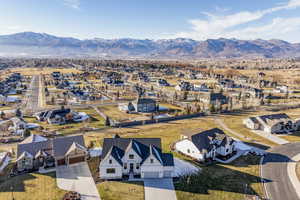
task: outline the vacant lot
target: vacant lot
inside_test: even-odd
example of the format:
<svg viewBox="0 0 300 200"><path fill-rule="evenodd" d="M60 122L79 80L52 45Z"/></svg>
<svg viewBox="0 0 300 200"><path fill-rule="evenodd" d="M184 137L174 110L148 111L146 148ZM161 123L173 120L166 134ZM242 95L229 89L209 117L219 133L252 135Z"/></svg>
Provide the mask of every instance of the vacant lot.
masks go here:
<svg viewBox="0 0 300 200"><path fill-rule="evenodd" d="M58 71L62 73L80 73L82 72L74 68L42 68L42 70L39 68L13 68L15 69L10 69L11 74L12 73L16 72L26 76L31 76L41 74L46 74L44 75L50 74L55 71Z"/></svg>
<svg viewBox="0 0 300 200"><path fill-rule="evenodd" d="M114 120L121 122L135 120L143 120L148 119L150 118L142 114L130 114L119 110L118 106L116 105L110 105L108 106L103 106L99 107L100 111L102 112L109 117Z"/></svg>
<svg viewBox="0 0 300 200"><path fill-rule="evenodd" d="M162 146L163 150L169 152L171 144L180 139L180 134L185 131L189 130L193 130L201 128L201 130L207 130L205 129L215 128L214 120L210 117L203 118L197 118L186 120L175 121L167 123L149 124L151 125L138 126L130 128L124 128L108 129L89 134L84 137L88 145L90 141L95 141L98 145L102 146L102 142L104 137L112 137L113 134L118 134L122 137L145 137L149 138L153 137L162 138Z"/></svg>
<svg viewBox="0 0 300 200"><path fill-rule="evenodd" d="M107 181L97 185L101 198L107 200L144 200L144 187L143 182L125 182L111 181Z"/></svg>
<svg viewBox="0 0 300 200"><path fill-rule="evenodd" d="M47 174L42 174L34 173L26 174L10 178L0 183L0 200L9 200L13 197L17 200L49 200L49 197L54 200L61 200L66 191L59 189L56 185L56 177L55 172Z"/></svg>

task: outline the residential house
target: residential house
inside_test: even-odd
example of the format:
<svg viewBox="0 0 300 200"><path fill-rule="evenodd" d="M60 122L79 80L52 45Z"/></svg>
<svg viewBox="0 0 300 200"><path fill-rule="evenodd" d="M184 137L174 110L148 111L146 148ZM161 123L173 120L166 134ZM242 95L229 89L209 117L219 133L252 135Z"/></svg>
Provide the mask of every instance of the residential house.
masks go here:
<svg viewBox="0 0 300 200"><path fill-rule="evenodd" d="M231 154L235 151L234 144L234 140L230 137L226 135L223 131L217 128L212 129L200 132L191 132L181 134L181 140L177 141L174 146L176 151L180 152L199 161L204 161L208 159L215 159L216 156L226 156Z"/></svg>
<svg viewBox="0 0 300 200"><path fill-rule="evenodd" d="M175 85L175 89L179 91L192 91L193 89L193 85L189 82L185 81L181 81L176 87Z"/></svg>
<svg viewBox="0 0 300 200"><path fill-rule="evenodd" d="M163 86L170 86L170 84L164 79L158 79L157 81L157 85L162 87Z"/></svg>
<svg viewBox="0 0 300 200"><path fill-rule="evenodd" d="M88 152L84 144L84 140L82 135L75 136L61 137L56 138L52 139L48 139L41 136L36 135L32 135L26 139L22 142L18 144L17 149L17 158L16 162L18 171L31 170L35 170L41 167L45 168L50 167L62 165L67 165L85 161L88 155Z"/></svg>
<svg viewBox="0 0 300 200"><path fill-rule="evenodd" d="M161 146L161 138L121 138L117 135L116 137L112 138L104 138L103 145L103 149L100 163L99 168L100 174L100 178L105 179L120 179L126 176L134 175L143 178L159 178L172 177L174 169L174 162L172 154L168 153L162 153Z"/></svg>
<svg viewBox="0 0 300 200"><path fill-rule="evenodd" d="M40 112L39 112L34 115L38 121L46 121L50 124L64 124L68 122L80 122L85 120L90 117L86 114L87 113L81 112L77 113L68 108L60 108L62 109L57 109Z"/></svg>
<svg viewBox="0 0 300 200"><path fill-rule="evenodd" d="M243 124L248 128L254 130L261 130L265 132L266 133L272 134L283 133L289 133L300 129L300 120L294 120L290 118L287 114L283 113L278 113L280 114L263 115L254 117L250 117L244 120L243 119Z"/></svg>
<svg viewBox="0 0 300 200"><path fill-rule="evenodd" d="M155 112L157 109L156 101L154 99L146 98L137 98L136 100L128 103L120 103L118 106L121 111L130 112L142 112L144 113Z"/></svg>
<svg viewBox="0 0 300 200"><path fill-rule="evenodd" d="M216 105L221 104L219 105L228 104L229 99L227 98L229 97L227 97L221 93L207 92L209 93L206 93L200 96L199 99L201 101L208 104Z"/></svg>

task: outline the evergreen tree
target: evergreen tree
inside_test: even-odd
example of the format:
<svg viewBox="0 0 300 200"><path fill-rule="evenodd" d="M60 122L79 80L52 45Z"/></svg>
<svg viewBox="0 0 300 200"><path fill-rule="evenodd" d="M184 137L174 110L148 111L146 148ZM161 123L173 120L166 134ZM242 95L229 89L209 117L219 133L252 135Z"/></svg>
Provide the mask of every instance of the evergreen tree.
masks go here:
<svg viewBox="0 0 300 200"><path fill-rule="evenodd" d="M110 126L111 124L110 125L110 120L108 116L107 115L105 122L105 126Z"/></svg>

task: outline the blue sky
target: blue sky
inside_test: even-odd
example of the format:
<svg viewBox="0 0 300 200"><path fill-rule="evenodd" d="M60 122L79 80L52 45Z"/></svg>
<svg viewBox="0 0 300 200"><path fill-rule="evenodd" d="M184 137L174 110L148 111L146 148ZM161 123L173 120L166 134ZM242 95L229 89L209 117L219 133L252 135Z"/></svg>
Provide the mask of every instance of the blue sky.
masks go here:
<svg viewBox="0 0 300 200"><path fill-rule="evenodd" d="M273 38L286 40L292 42L300 42L300 0L6 0L1 2L0 11L0 34L8 34L17 32L30 31L47 33L61 36L76 37L81 39L92 38L117 38L164 39L180 37L186 37L198 40L212 39L222 37L227 38L250 39L273 39Z"/></svg>

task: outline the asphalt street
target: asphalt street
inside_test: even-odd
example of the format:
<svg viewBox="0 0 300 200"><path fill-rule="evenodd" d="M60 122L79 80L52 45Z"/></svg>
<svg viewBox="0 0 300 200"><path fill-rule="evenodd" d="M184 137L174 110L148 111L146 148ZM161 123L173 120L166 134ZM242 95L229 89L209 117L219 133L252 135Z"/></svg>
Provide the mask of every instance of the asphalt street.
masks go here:
<svg viewBox="0 0 300 200"><path fill-rule="evenodd" d="M41 76L37 75L32 77L32 80L29 86L26 98L26 104L25 102L26 107L25 109L30 112L36 112L39 108L39 102L40 82Z"/></svg>
<svg viewBox="0 0 300 200"><path fill-rule="evenodd" d="M289 178L287 168L288 162L293 162L291 158L300 153L300 142L296 143L292 143L286 144L272 148L269 152L264 158L262 164L262 172L261 176L265 179L265 188L268 195L269 199L274 200L299 200L296 192Z"/></svg>

